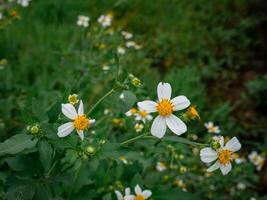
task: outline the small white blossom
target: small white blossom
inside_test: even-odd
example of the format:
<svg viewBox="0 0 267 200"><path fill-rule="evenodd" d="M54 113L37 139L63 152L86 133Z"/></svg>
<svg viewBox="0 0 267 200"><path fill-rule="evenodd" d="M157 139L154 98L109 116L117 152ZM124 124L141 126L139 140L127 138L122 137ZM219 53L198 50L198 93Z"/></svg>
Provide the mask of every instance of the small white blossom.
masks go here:
<svg viewBox="0 0 267 200"><path fill-rule="evenodd" d="M31 0L18 0L17 3L23 7L28 7Z"/></svg>
<svg viewBox="0 0 267 200"><path fill-rule="evenodd" d="M153 119L152 115L149 114L146 110L142 109L140 109L135 115L135 120L140 121L140 120L144 122L145 124L146 122L147 121L151 121Z"/></svg>
<svg viewBox="0 0 267 200"><path fill-rule="evenodd" d="M127 196L134 196L132 195L131 195L130 188L126 188L125 190L125 196L124 195L119 191L117 190L115 190L115 193L117 197L117 200L125 200L125 197L126 195Z"/></svg>
<svg viewBox="0 0 267 200"><path fill-rule="evenodd" d="M249 161L255 165L258 171L260 171L262 168L265 162L265 158L259 154L258 155L257 151L252 151L249 155L248 157Z"/></svg>
<svg viewBox="0 0 267 200"><path fill-rule="evenodd" d="M111 15L101 15L98 19L98 23L100 23L103 27L107 27L111 25L112 19Z"/></svg>
<svg viewBox="0 0 267 200"><path fill-rule="evenodd" d="M157 112L159 114L158 115L154 120L151 127L151 133L156 137L161 138L165 135L167 128L168 127L171 131L177 135L181 135L187 131L187 127L183 121L173 114L175 111L179 111L186 108L190 105L190 101L186 97L182 95L176 97L172 99L171 98L172 89L169 83L164 83L160 82L157 87L158 101L154 102L156 101L147 100L140 102L137 104L140 109L140 110L144 110L149 113Z"/></svg>
<svg viewBox="0 0 267 200"><path fill-rule="evenodd" d="M142 124L137 123L136 125L135 123L135 127L134 127L136 131L137 133L138 131L138 133L142 131L144 127L144 125Z"/></svg>
<svg viewBox="0 0 267 200"><path fill-rule="evenodd" d="M156 166L156 170L160 172L163 171L165 171L167 168L165 163L161 162L157 162Z"/></svg>
<svg viewBox="0 0 267 200"><path fill-rule="evenodd" d="M87 16L80 15L79 17L78 15L77 25L80 26L84 27L88 27L89 25L90 18Z"/></svg>
<svg viewBox="0 0 267 200"><path fill-rule="evenodd" d="M137 44L133 41L127 41L126 44L127 49L128 48L135 47L136 45Z"/></svg>
<svg viewBox="0 0 267 200"><path fill-rule="evenodd" d="M142 191L142 190L138 184L135 187L135 195L126 195L124 198L124 200L145 200L149 198L152 194L153 193L149 190L146 190Z"/></svg>
<svg viewBox="0 0 267 200"><path fill-rule="evenodd" d="M124 55L126 51L125 48L121 47L118 47L117 49L117 53L121 55Z"/></svg>
<svg viewBox="0 0 267 200"><path fill-rule="evenodd" d="M242 190L246 189L246 185L243 183L238 183L237 185L237 189Z"/></svg>
<svg viewBox="0 0 267 200"><path fill-rule="evenodd" d="M220 142L220 146L217 150L212 149L214 148L208 147L201 149L200 154L201 160L205 163L210 163L216 160L218 160L206 170L209 172L211 172L219 168L224 176L230 172L232 168L231 161L233 158L233 153L237 151L241 148L241 144L240 143L236 137L234 137L230 140L224 145L224 141L223 136Z"/></svg>
<svg viewBox="0 0 267 200"><path fill-rule="evenodd" d="M132 38L133 36L133 34L129 32L125 31L122 31L121 33L123 37L127 40Z"/></svg>
<svg viewBox="0 0 267 200"><path fill-rule="evenodd" d="M207 129L209 133L220 133L221 132L219 128L219 126L215 126L213 122L208 122L203 125L207 128Z"/></svg>
<svg viewBox="0 0 267 200"><path fill-rule="evenodd" d="M102 66L102 70L105 71L111 70L109 69L111 68L107 65L103 65L105 66Z"/></svg>

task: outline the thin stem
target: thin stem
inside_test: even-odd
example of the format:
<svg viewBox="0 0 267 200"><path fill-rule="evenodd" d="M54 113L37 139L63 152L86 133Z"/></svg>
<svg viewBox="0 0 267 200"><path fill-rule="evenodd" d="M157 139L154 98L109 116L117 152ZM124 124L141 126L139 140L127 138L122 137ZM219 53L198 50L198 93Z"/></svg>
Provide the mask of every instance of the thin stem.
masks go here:
<svg viewBox="0 0 267 200"><path fill-rule="evenodd" d="M47 178L49 178L53 170L58 162L58 160L56 160L53 164L48 171L46 175Z"/></svg>
<svg viewBox="0 0 267 200"><path fill-rule="evenodd" d="M139 135L137 136L127 140L121 143L120 144L120 145L124 145L132 142L142 138L156 138L152 136L148 136L147 133L143 133L145 134Z"/></svg>
<svg viewBox="0 0 267 200"><path fill-rule="evenodd" d="M101 98L97 101L89 111L87 114L87 115L91 114L94 109L103 101L109 96L116 91L117 88L114 88L112 89L108 92Z"/></svg>

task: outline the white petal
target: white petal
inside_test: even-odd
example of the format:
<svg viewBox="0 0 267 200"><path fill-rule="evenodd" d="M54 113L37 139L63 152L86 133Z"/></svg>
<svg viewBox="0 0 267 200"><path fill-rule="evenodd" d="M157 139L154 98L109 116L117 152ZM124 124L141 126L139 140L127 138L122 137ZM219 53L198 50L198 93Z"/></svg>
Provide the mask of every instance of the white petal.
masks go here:
<svg viewBox="0 0 267 200"><path fill-rule="evenodd" d="M156 102L155 102L148 100L144 100L146 101L138 102L137 104L139 108L147 111L148 113L155 112L157 111L156 106L157 105Z"/></svg>
<svg viewBox="0 0 267 200"><path fill-rule="evenodd" d="M62 104L62 113L67 117L70 119L74 120L77 116L77 113L73 105L71 104Z"/></svg>
<svg viewBox="0 0 267 200"><path fill-rule="evenodd" d="M94 123L95 123L96 120L94 119L90 119L89 121L90 125Z"/></svg>
<svg viewBox="0 0 267 200"><path fill-rule="evenodd" d="M218 161L216 162L211 166L207 169L207 172L211 172L217 170L220 166L219 162Z"/></svg>
<svg viewBox="0 0 267 200"><path fill-rule="evenodd" d="M66 123L58 127L58 131L57 135L60 137L64 137L70 134L74 129L73 123L71 122L67 122L69 123Z"/></svg>
<svg viewBox="0 0 267 200"><path fill-rule="evenodd" d="M77 130L77 132L78 134L82 141L84 138L84 131L80 130Z"/></svg>
<svg viewBox="0 0 267 200"><path fill-rule="evenodd" d="M231 171L232 167L231 163L226 164L228 165L220 165L220 169L223 175L225 175L229 173Z"/></svg>
<svg viewBox="0 0 267 200"><path fill-rule="evenodd" d="M186 132L187 130L187 128L184 122L180 119L174 115L173 114L167 117L166 118L166 122L169 129L174 133L178 135L180 135Z"/></svg>
<svg viewBox="0 0 267 200"><path fill-rule="evenodd" d="M152 135L153 135L158 138L162 138L165 134L167 126L166 128L166 119L160 116L157 116L153 122L151 127L151 131Z"/></svg>
<svg viewBox="0 0 267 200"><path fill-rule="evenodd" d="M123 198L126 200L135 200L135 196L133 195L127 195Z"/></svg>
<svg viewBox="0 0 267 200"><path fill-rule="evenodd" d="M171 88L170 84L168 83L164 83L160 82L157 87L157 92L159 101L163 99L167 99L170 100L171 96L172 89Z"/></svg>
<svg viewBox="0 0 267 200"><path fill-rule="evenodd" d="M152 194L153 193L149 190L146 190L142 192L142 194L145 198L145 199L149 198Z"/></svg>
<svg viewBox="0 0 267 200"><path fill-rule="evenodd" d="M182 96L178 96L172 99L171 102L174 106L174 110L176 111L181 110L186 108L190 105L190 101L185 96L181 95Z"/></svg>
<svg viewBox="0 0 267 200"><path fill-rule="evenodd" d="M83 115L84 113L84 108L82 100L80 100L80 102L78 110L78 115Z"/></svg>
<svg viewBox="0 0 267 200"><path fill-rule="evenodd" d="M130 195L131 192L129 187L128 186L125 190L125 195Z"/></svg>
<svg viewBox="0 0 267 200"><path fill-rule="evenodd" d="M117 200L123 200L123 196L122 196L121 192L120 192L117 190L115 190L115 193L117 197Z"/></svg>
<svg viewBox="0 0 267 200"><path fill-rule="evenodd" d="M200 157L203 162L208 163L209 163L217 159L218 155L217 152L212 149L213 148L208 147L206 148L201 149L200 153Z"/></svg>
<svg viewBox="0 0 267 200"><path fill-rule="evenodd" d="M221 147L224 147L224 137L222 136L219 137L219 142Z"/></svg>
<svg viewBox="0 0 267 200"><path fill-rule="evenodd" d="M237 138L235 137L234 137L226 143L225 148L231 150L232 152L236 152L236 151L240 150L241 146L241 145Z"/></svg>
<svg viewBox="0 0 267 200"><path fill-rule="evenodd" d="M137 195L139 194L142 195L142 191L139 185L137 184L134 189L135 189L136 196Z"/></svg>

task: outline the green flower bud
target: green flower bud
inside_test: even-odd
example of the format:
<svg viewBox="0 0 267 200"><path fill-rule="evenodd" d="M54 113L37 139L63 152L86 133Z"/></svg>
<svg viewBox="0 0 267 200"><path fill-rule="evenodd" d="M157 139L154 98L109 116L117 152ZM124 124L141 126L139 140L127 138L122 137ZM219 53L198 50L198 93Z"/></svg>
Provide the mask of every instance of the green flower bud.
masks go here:
<svg viewBox="0 0 267 200"><path fill-rule="evenodd" d="M86 153L91 154L95 153L95 148L92 146L87 146L86 149Z"/></svg>
<svg viewBox="0 0 267 200"><path fill-rule="evenodd" d="M211 148L215 150L218 150L216 149L220 148L220 144L219 141L213 141L211 144Z"/></svg>

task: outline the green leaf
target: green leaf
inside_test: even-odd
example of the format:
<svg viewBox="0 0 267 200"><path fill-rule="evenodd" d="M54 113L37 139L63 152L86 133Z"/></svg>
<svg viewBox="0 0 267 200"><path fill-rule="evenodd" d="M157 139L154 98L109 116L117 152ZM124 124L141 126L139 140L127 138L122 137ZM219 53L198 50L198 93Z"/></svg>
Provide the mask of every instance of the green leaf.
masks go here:
<svg viewBox="0 0 267 200"><path fill-rule="evenodd" d="M122 111L125 112L132 108L133 104L136 102L136 98L135 94L131 93L133 92L127 91L123 91L122 93L124 97L122 100L123 104Z"/></svg>
<svg viewBox="0 0 267 200"><path fill-rule="evenodd" d="M38 143L39 151L39 157L43 167L45 170L46 171L48 170L51 165L53 157L53 149L50 144L46 141L41 141Z"/></svg>
<svg viewBox="0 0 267 200"><path fill-rule="evenodd" d="M49 122L52 123L56 122L58 118L59 113L60 115L61 103L59 101L57 102L47 111L47 115L49 119Z"/></svg>
<svg viewBox="0 0 267 200"><path fill-rule="evenodd" d="M11 169L15 170L16 171L21 171L26 170L32 167L33 165L32 161L28 158L24 156L18 155L18 156L6 158L5 161Z"/></svg>
<svg viewBox="0 0 267 200"><path fill-rule="evenodd" d="M24 150L25 149L33 148L36 144L37 143L37 139L31 139L33 138L29 135L25 134L17 134L6 140L2 143L0 143L0 156L6 154L15 154L20 152Z"/></svg>

